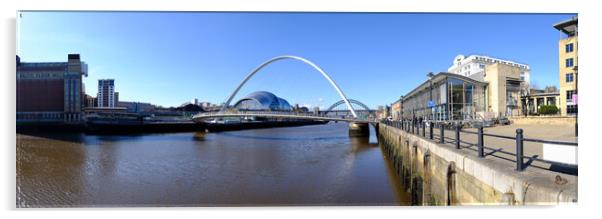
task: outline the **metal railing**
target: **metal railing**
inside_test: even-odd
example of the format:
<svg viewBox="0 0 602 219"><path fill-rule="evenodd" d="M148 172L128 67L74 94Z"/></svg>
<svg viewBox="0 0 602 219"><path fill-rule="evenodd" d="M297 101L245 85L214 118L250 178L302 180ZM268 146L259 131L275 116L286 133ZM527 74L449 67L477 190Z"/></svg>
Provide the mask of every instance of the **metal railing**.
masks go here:
<svg viewBox="0 0 602 219"><path fill-rule="evenodd" d="M470 145L475 145L469 142L462 141L460 137L460 133L474 134L477 135L477 154L479 158L483 158L486 156L484 150L486 149L515 157L516 169L518 171L522 171L527 167L523 159L529 159L549 164L563 166L567 166L575 168L579 166L575 165L542 159L535 157L524 156L524 142L546 143L574 147L578 146L577 142L554 141L524 137L523 129L520 128L516 129L516 136L507 136L494 134L484 133L482 126L478 127L476 132L462 130L461 122L454 122L452 127L453 127L455 134L455 138L453 138L453 142L456 149L462 149L461 144L462 143ZM429 139L434 141L434 128L436 125L439 129L439 139L438 143L445 144L445 128L449 126L450 123L427 121L420 122L409 120L395 121L381 120L382 123L400 129L409 133L418 135L426 138L426 127L428 123L429 130ZM516 153L511 153L484 146L485 136L494 138L498 138L511 140L515 140L516 149ZM422 133L420 133L420 128L422 128Z"/></svg>

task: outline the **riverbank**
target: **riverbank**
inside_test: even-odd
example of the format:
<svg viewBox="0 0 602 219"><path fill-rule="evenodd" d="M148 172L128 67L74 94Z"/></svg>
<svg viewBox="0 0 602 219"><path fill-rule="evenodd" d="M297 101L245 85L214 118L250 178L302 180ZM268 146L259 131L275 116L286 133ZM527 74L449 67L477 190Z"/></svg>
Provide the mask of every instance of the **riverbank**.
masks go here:
<svg viewBox="0 0 602 219"><path fill-rule="evenodd" d="M132 134L155 133L198 132L196 131L212 132L216 132L240 130L285 127L292 127L310 125L326 124L328 122L322 121L277 121L255 122L233 123L195 123L191 121L150 122L132 121L106 121L101 122L75 123L71 124L51 122L29 123L17 123L16 129L17 133L28 132L76 132L96 134Z"/></svg>

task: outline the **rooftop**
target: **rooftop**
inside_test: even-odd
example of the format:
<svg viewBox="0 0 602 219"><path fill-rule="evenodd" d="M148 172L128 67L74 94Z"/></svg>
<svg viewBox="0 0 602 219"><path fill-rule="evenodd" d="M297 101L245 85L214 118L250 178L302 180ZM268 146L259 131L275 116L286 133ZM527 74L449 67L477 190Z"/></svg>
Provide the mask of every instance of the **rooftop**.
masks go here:
<svg viewBox="0 0 602 219"><path fill-rule="evenodd" d="M576 35L577 31L578 22L578 18L579 17L575 16L571 18L555 24L553 27L562 32L570 36Z"/></svg>

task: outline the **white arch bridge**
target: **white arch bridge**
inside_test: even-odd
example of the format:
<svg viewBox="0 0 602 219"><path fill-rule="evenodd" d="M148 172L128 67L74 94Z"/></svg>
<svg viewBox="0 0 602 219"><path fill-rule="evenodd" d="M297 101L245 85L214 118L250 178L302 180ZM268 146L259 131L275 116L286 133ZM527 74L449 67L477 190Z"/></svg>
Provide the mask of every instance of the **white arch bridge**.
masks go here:
<svg viewBox="0 0 602 219"><path fill-rule="evenodd" d="M275 57L261 64L248 74L229 97L219 112L200 113L192 117L194 122L204 122L213 118L238 117L252 117L275 118L303 119L307 120L328 121L337 121L350 122L350 129L353 125L358 126L361 124L367 124L375 121L373 118L367 117L360 118L353 107L350 101L331 77L317 65L310 61L301 57L287 55ZM245 111L245 112L229 110L230 104L233 99L242 87L257 73L262 69L270 64L280 60L284 60L289 59L300 61L312 67L320 73L333 87L341 98L341 100L333 105L333 108L344 103L351 114L347 117L333 116L327 113L319 114L308 113L288 112L264 111ZM357 101L357 104L367 108L365 105Z"/></svg>

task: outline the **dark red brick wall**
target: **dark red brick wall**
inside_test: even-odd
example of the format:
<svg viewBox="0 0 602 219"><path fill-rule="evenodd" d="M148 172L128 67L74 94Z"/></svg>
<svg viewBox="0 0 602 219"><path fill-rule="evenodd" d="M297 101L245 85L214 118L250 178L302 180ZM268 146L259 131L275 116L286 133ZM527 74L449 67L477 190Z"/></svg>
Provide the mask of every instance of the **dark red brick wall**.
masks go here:
<svg viewBox="0 0 602 219"><path fill-rule="evenodd" d="M28 112L51 111L64 111L64 80L60 79L51 79L47 80L17 80L17 112Z"/></svg>

